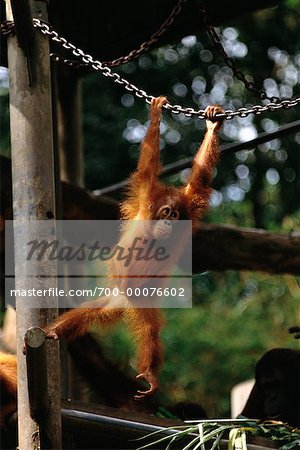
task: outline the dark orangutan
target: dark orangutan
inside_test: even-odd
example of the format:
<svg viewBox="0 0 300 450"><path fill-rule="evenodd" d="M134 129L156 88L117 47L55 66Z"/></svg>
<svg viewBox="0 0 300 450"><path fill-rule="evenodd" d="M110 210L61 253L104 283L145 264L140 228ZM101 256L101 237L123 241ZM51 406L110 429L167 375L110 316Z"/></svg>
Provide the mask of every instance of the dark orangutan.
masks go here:
<svg viewBox="0 0 300 450"><path fill-rule="evenodd" d="M0 421L0 428L5 427L5 422L8 417L17 409L17 363L16 356L1 352L0 353L0 398L1 402Z"/></svg>
<svg viewBox="0 0 300 450"><path fill-rule="evenodd" d="M224 112L219 106L211 106L206 109L207 129L203 142L195 157L189 180L187 186L179 188L165 185L158 180L161 169L159 158L159 130L162 113L162 107L167 101L165 97L160 97L152 99L150 114L150 124L141 147L137 169L131 176L126 200L121 205L122 219L130 220L128 227L123 227L119 243L125 248L130 247L133 241L132 226L132 220L140 223L144 220L156 222L151 232L154 239L162 239L171 238L174 221L180 219L191 220L194 232L198 227L200 217L207 208L211 189L209 185L212 178L214 168L219 158L219 146L218 133L221 123L215 119L215 114ZM122 318L126 321L137 342L138 350L138 367L139 373L136 378L146 380L150 386L148 390L136 392L135 399L141 399L155 392L158 387L157 375L162 364L162 348L159 335L163 322L160 310L156 308L140 308L130 307L129 300L125 297L119 296L118 301L107 298L105 305L102 297L86 307L73 309L65 313L46 329L47 336L54 339L63 338L70 340L87 333L90 325L109 325ZM114 280L120 290L125 291L132 281L128 274L147 274L147 268L136 262L131 264L130 268L126 268L120 261L113 260L109 269L110 274L120 273L119 278ZM175 260L184 248L184 240L177 238L176 245L180 247L174 253ZM135 281L140 286L147 282L142 275L139 281Z"/></svg>
<svg viewBox="0 0 300 450"><path fill-rule="evenodd" d="M241 414L247 417L265 420L270 419L286 422L292 426L300 427L300 406L299 408L300 394L299 378L300 376L300 351L289 349L274 349L267 352L258 362L255 369L255 384L252 390L245 406Z"/></svg>

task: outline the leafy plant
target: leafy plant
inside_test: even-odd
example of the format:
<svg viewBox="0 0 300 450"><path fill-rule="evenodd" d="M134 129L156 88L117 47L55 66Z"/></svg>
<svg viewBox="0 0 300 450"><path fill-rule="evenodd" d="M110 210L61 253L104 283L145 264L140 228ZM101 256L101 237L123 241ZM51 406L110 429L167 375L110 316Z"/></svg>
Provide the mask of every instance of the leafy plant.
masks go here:
<svg viewBox="0 0 300 450"><path fill-rule="evenodd" d="M247 450L247 437L251 435L264 437L273 441L280 450L300 449L300 430L291 427L281 422L271 421L260 422L254 419L229 419L193 421L187 421L187 425L181 426L176 429L170 427L166 429L172 432L166 436L157 438L158 434L162 434L160 430L140 439L155 439L150 442L136 449L141 450L165 443L166 443L165 449L169 450L174 442L184 438L190 438L188 443L183 444L182 450L195 450L199 449L203 450L209 448L212 450L219 448L219 444L222 438L228 439L228 450Z"/></svg>

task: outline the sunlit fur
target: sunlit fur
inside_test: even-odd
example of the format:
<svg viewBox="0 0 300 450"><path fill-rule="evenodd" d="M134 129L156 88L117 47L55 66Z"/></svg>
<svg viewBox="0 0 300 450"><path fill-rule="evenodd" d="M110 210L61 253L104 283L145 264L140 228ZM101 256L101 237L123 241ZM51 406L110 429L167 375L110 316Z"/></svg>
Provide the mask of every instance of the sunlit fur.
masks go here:
<svg viewBox="0 0 300 450"><path fill-rule="evenodd" d="M17 409L17 365L16 356L1 352L0 353L0 386L1 390L0 399L1 403L0 418L0 428L3 429L9 416Z"/></svg>
<svg viewBox="0 0 300 450"><path fill-rule="evenodd" d="M220 122L214 121L215 114L223 110L219 107L213 106L207 108L207 131L202 144L196 155L188 184L184 187L177 188L163 184L158 178L161 170L159 158L159 130L162 113L162 107L166 102L166 97L159 97L152 100L150 111L150 124L141 148L137 169L130 177L125 198L121 205L121 218L127 220L163 220L167 213L167 220L179 219L192 220L193 231L197 230L200 218L207 208L210 192L209 186L215 166L219 158L219 150L218 131L220 127ZM163 354L159 335L163 322L160 309L151 308L131 308L129 300L120 295L120 299L105 298L107 306L99 308L103 303L103 299L94 303L95 307L91 308L78 308L65 313L46 330L49 337L56 338L64 337L70 340L86 333L91 325L105 326L123 318L131 330L137 342L138 352L138 378L143 378L149 383L150 387L147 391L139 391L134 398L139 399L152 394L158 387L157 377L163 361ZM110 274L119 273L123 274L117 281L118 287L124 290L132 281L128 274L145 274L149 268L144 262L132 263L130 269L125 269L119 261L112 261L109 266ZM119 243L128 244L133 241L132 224L123 227ZM183 251L185 243L184 239L176 238L173 260ZM155 233L167 234L172 227L166 224L158 228ZM144 280L142 275L136 283L142 284ZM124 301L128 307L124 309ZM114 302L113 309L111 302Z"/></svg>

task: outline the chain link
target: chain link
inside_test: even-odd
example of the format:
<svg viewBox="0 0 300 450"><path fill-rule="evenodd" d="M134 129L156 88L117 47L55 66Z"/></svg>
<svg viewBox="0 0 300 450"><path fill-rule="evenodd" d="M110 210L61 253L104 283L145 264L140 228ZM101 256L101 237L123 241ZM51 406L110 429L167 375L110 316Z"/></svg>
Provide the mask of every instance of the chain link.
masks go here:
<svg viewBox="0 0 300 450"><path fill-rule="evenodd" d="M183 5L189 1L187 0L179 0L165 21L161 25L158 30L151 35L148 41L143 42L138 48L131 51L126 55L110 61L103 61L103 64L109 67L116 67L120 65L125 64L138 57L149 50L160 38L169 28L173 24L175 19L181 13ZM52 54L56 62L60 62L74 68L78 69L82 69L91 70L88 65L89 64L79 62L79 61L61 57L60 55L56 54Z"/></svg>
<svg viewBox="0 0 300 450"><path fill-rule="evenodd" d="M234 62L227 54L221 42L221 40L216 30L210 25L208 15L205 6L201 0L198 0L198 6L203 22L205 28L216 49L222 56L226 64L233 72L236 78L243 82L243 83L248 90L256 95L262 100L268 100L273 103L277 103L281 100L277 97L268 97L266 91L263 89L258 89L253 82L248 80L243 72L237 68ZM132 50L128 55L120 57L114 60L101 62L108 67L115 67L127 63L133 59L148 51L154 43L156 43L159 39L173 23L175 19L181 12L183 5L189 0L179 0L167 18L162 24L157 31L150 36L149 40L142 43L139 48ZM80 69L84 69L90 71L95 70L86 62L81 62L62 57L56 53L52 53L51 56L56 62L60 62L73 68ZM10 21L6 21L1 26L1 34L6 36L14 32L14 22ZM72 53L76 56L81 56L75 52ZM62 46L66 49L68 47Z"/></svg>
<svg viewBox="0 0 300 450"><path fill-rule="evenodd" d="M151 35L148 41L143 42L137 49L132 50L129 54L120 57L111 61L105 61L102 63L109 67L116 67L122 64L127 63L133 59L135 59L141 55L149 50L160 38L168 29L173 23L176 18L181 12L184 5L189 0L179 0L175 6L172 10L167 18L161 25L158 30ZM58 62L58 61L77 69L85 69L92 70L88 67L88 63L81 63L75 60L64 58L57 54L53 54L54 59ZM6 21L1 24L0 32L3 36L7 36L14 32L14 21Z"/></svg>
<svg viewBox="0 0 300 450"><path fill-rule="evenodd" d="M135 59L142 54L146 52L151 48L153 44L157 42L160 38L168 29L173 23L175 19L181 12L183 5L189 0L179 0L167 18L162 24L157 31L150 36L149 40L142 43L139 48L132 50L128 55L120 57L114 60L104 62L104 64L110 67L115 67L128 62L133 59Z"/></svg>
<svg viewBox="0 0 300 450"><path fill-rule="evenodd" d="M33 19L33 23L34 27L39 29L42 33L50 38L54 42L58 44L63 48L68 50L75 56L80 59L81 63L85 68L87 65L90 70L101 72L103 76L110 78L116 83L122 85L128 91L133 93L136 97L144 99L146 103L150 104L154 96L150 95L127 80L111 70L106 64L95 59L90 55L85 53L63 37L59 36L57 32L47 23L38 19ZM277 98L271 98L271 102L265 105L255 105L249 108L240 108L235 111L229 109L216 115L216 119L220 119L230 120L236 117L245 118L251 114L258 115L268 111L272 112L282 109L289 109L300 105L300 97L290 99L286 99L279 102ZM199 110L189 107L183 107L180 105L167 103L163 107L175 114L183 114L188 117L196 117L200 119L206 119L205 111L200 109ZM10 34L13 30L13 22L4 22L1 26L1 34ZM57 54L52 54L54 61L61 61L61 59ZM254 84L248 81L250 88L255 88ZM182 0L181 5L186 0ZM263 99L268 98L260 96Z"/></svg>
<svg viewBox="0 0 300 450"><path fill-rule="evenodd" d="M50 25L38 19L33 19L34 26L40 29L40 31L62 47L70 51L84 63L89 65L92 70L101 72L103 76L111 78L114 82L123 86L128 91L133 93L136 97L144 99L149 105L154 97L150 95L113 71L107 66L104 63L94 59L91 55L86 54L74 45L70 43L64 38L58 35L56 31L52 29ZM221 119L230 120L237 116L243 118L244 118L252 114L258 115L267 111L275 111L281 109L287 109L292 108L300 104L300 97L296 97L296 98L283 100L280 102L271 102L265 105L255 105L250 108L240 108L235 111L229 109L216 115L216 119ZM188 117L196 117L201 119L205 119L205 111L200 109L196 110L190 107L186 108L176 104L174 105L167 103L163 107L175 114L179 114L181 113Z"/></svg>
<svg viewBox="0 0 300 450"><path fill-rule="evenodd" d="M14 22L12 21L7 20L3 22L2 22L0 26L0 35L7 36L14 33Z"/></svg>
<svg viewBox="0 0 300 450"><path fill-rule="evenodd" d="M198 8L201 16L203 20L203 24L206 29L206 31L214 46L224 60L225 64L231 69L236 78L243 82L247 90L253 93L257 96L262 100L268 100L272 103L277 103L281 100L277 97L273 96L269 97L264 89L257 87L253 81L249 81L245 75L242 71L238 69L233 59L228 56L222 44L221 39L218 33L215 28L210 25L208 15L205 6L201 0L198 0Z"/></svg>

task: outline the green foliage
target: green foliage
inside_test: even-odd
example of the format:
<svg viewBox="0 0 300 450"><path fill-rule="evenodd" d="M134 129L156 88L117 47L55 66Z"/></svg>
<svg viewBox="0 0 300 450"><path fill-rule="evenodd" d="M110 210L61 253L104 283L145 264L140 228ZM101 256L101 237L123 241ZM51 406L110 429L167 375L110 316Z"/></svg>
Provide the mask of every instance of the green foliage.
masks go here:
<svg viewBox="0 0 300 450"><path fill-rule="evenodd" d="M291 276L274 276L243 272L207 273L194 277L194 307L188 310L165 310L167 323L162 335L165 346L166 362L161 376L162 390L175 401L196 401L203 405L209 416L229 416L229 391L236 383L253 377L255 364L265 351L275 347L298 346L287 333L288 327L300 322L300 290L297 280ZM223 157L213 183L216 195L213 206L204 221L288 231L299 229L300 161L299 145L300 137L296 134L265 144L254 150ZM121 74L153 95L165 94L171 102L187 106L204 107L209 103L222 103L226 109L259 102L233 76L215 51L205 35L201 34L196 40L184 41L147 54L119 69ZM87 184L91 188L102 187L124 179L137 163L138 148L147 124L147 113L144 103L114 87L106 80L94 76L84 81ZM225 28L220 31L226 48L246 53L244 58L235 57L238 67L253 76L258 86L267 85L269 95L299 95L299 88L293 77L300 70L300 30L295 21L295 2L286 2L277 8L260 12L243 20L238 28ZM203 121L165 114L161 134L162 157L165 164L194 154L203 134L204 125ZM222 138L224 142L249 139L262 131L272 131L282 124L298 119L298 109L233 120L224 124ZM135 366L134 356L127 331L122 327L114 330L109 337L103 335L108 355L114 354L123 366L129 365ZM181 173L168 177L168 182L179 185Z"/></svg>
<svg viewBox="0 0 300 450"><path fill-rule="evenodd" d="M210 103L220 103L227 109L260 102L232 74L203 32L199 37L192 36L174 45L161 48L121 67L118 72L123 76L153 95L166 94L171 103L203 108ZM300 194L300 183L299 174L300 156L299 151L300 133L260 145L255 151L245 151L223 158L214 181L218 204L227 209L229 205L240 216L241 202L248 201L249 213L247 219L254 226L272 229L280 229L287 216L297 213L299 206L296 200ZM147 113L144 103L119 87L113 86L109 80L94 75L85 79L83 85L85 114L84 123L86 150L86 182L88 188L94 189L109 185L126 178L136 163L139 145L147 125ZM299 44L300 34L296 21L297 11L286 2L275 8L262 11L243 20L237 29L229 26L219 31L224 47L234 59L238 68L251 75L259 88L264 86L270 96L290 97L299 94L298 81L300 62ZM162 157L165 164L195 153L203 134L204 126L203 121L165 113L161 133ZM279 125L298 119L297 108L224 122L222 137L223 142L252 139L258 132L275 130ZM173 184L180 184L182 173L168 177Z"/></svg>
<svg viewBox="0 0 300 450"><path fill-rule="evenodd" d="M252 377L255 363L265 351L274 347L291 346L291 339L287 333L287 328L293 324L300 313L299 303L300 291L294 277L273 277L247 273L227 272L223 274L213 273L200 276L194 291L194 307L189 310L166 310L167 325L163 335L166 346L166 359L167 363L162 375L165 390L178 400L196 401L203 405L210 417L220 417L229 415L229 393L234 384Z"/></svg>
<svg viewBox="0 0 300 450"><path fill-rule="evenodd" d="M300 289L296 278L291 276L272 276L246 272L202 273L194 278L194 308L187 310L166 310L167 325L162 333L167 355L162 377L162 390L175 400L195 401L201 403L210 416L229 415L229 393L234 384L252 377L255 362L267 350L274 347L297 346L288 335L287 327L300 323ZM214 194L212 208L205 221L286 231L299 229L300 211L300 132L262 145L255 149L223 157L213 182ZM229 109L260 103L235 77L217 53L205 34L201 33L142 56L118 69L120 74L153 95L165 94L171 102L200 109L211 103L218 103ZM124 180L136 166L140 142L147 126L148 114L144 102L98 75L91 75L83 79L85 162L86 185L88 189L96 189ZM265 86L270 96L292 97L299 94L300 53L299 0L286 0L277 7L259 12L219 31L225 48L234 58L238 67L254 79L258 87ZM165 113L161 133L162 158L165 164L194 154L203 135L205 125L202 121ZM250 139L260 132L275 130L279 125L298 120L299 108L277 111L259 116L225 122L221 137L224 143ZM129 336L124 327L118 327L109 333L105 330L100 337L105 344L107 354L112 355L124 367L135 364ZM8 98L0 91L1 121L1 154L8 154ZM167 180L179 185L182 176L180 172Z"/></svg>
<svg viewBox="0 0 300 450"><path fill-rule="evenodd" d="M173 428L169 427L173 432L164 437L160 437L158 432L151 433L150 435L140 438L141 444L138 450L157 447L169 450L176 440L178 448L195 450L201 448L209 448L212 450L219 447L219 443L221 439L228 439L228 450L247 450L247 438L250 436L258 436L266 438L272 441L281 450L290 450L299 448L300 440L300 431L279 422L272 421L260 423L254 420L240 419L235 420L205 420L191 423L188 425L178 427L175 433ZM186 439L184 444L178 443L182 438ZM161 447L161 443L165 443L165 447Z"/></svg>
<svg viewBox="0 0 300 450"><path fill-rule="evenodd" d="M210 417L230 416L229 394L231 389L235 384L253 377L255 363L267 350L277 347L292 347L297 348L298 344L287 334L287 329L300 321L300 288L294 276L273 276L244 272L238 273L229 271L224 273L208 273L194 277L194 304L192 309L173 309L165 310L166 325L162 334L165 350L165 363L161 376L161 390L175 401L195 401L202 405ZM118 361L124 368L129 365L135 367L134 354L130 337L126 329L121 325L110 331L101 331L101 341L105 347L107 356L114 354L114 360Z"/></svg>
<svg viewBox="0 0 300 450"><path fill-rule="evenodd" d="M298 0L287 0L286 2L288 6L293 7L299 7L300 3L300 1Z"/></svg>

